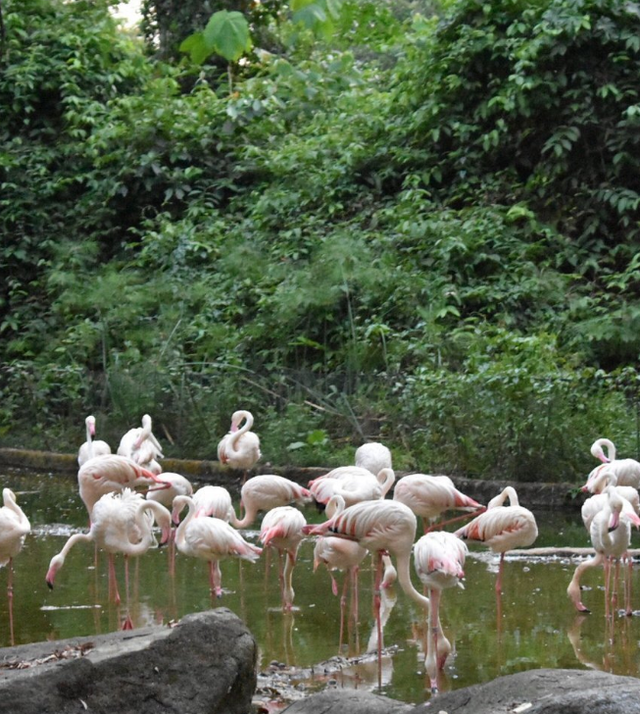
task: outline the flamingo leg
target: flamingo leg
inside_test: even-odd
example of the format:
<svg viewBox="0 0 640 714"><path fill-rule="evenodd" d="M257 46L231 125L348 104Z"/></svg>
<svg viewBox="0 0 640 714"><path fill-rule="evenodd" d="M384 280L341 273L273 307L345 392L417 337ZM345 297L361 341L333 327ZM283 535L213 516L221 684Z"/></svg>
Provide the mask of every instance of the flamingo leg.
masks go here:
<svg viewBox="0 0 640 714"><path fill-rule="evenodd" d="M129 573L129 558L127 554L124 555L125 569L125 587L126 609L126 617L122 627L123 630L130 630L134 629L133 623L130 614L130 596Z"/></svg>
<svg viewBox="0 0 640 714"><path fill-rule="evenodd" d="M496 593L499 597L502 592L502 578L504 563L504 552L500 554L499 569L495 587Z"/></svg>
<svg viewBox="0 0 640 714"><path fill-rule="evenodd" d="M625 581L625 612L627 616L631 616L633 612L631 604L632 596L632 581L633 561L631 556L627 553L626 555L627 565L627 571Z"/></svg>
<svg viewBox="0 0 640 714"><path fill-rule="evenodd" d="M13 608L13 558L9 558L8 567L8 578L7 591L9 615L10 633L10 643L12 647L15 644L14 635Z"/></svg>
<svg viewBox="0 0 640 714"><path fill-rule="evenodd" d="M109 552L108 556L109 572L109 576L110 584L112 584L114 593L114 601L118 606L121 602L121 600L117 583L117 578L115 570L114 554Z"/></svg>
<svg viewBox="0 0 640 714"><path fill-rule="evenodd" d="M347 591L349 580L350 574L348 570L345 574L341 597L340 600L340 624L339 647L339 655L342 650L344 630L345 609L347 600Z"/></svg>
<svg viewBox="0 0 640 714"><path fill-rule="evenodd" d="M613 613L617 608L618 596L618 592L620 577L620 560L618 557L615 561L614 573L613 582L613 587L611 595L611 603Z"/></svg>
<svg viewBox="0 0 640 714"><path fill-rule="evenodd" d="M209 561L210 581L210 590L212 598L215 597L219 598L222 597L221 578L221 573L218 561L214 560Z"/></svg>
<svg viewBox="0 0 640 714"><path fill-rule="evenodd" d="M430 680L431 693L438 693L437 676L438 672L437 651L438 647L439 617L440 591L436 589L430 589L429 596L431 603L429 617L429 629L427 649L426 667Z"/></svg>
<svg viewBox="0 0 640 714"><path fill-rule="evenodd" d="M359 632L358 628L359 620L359 566L354 566L351 573L352 581L351 595L352 603L352 612L353 624L355 628L356 641L355 644L357 653L359 650Z"/></svg>
<svg viewBox="0 0 640 714"><path fill-rule="evenodd" d="M381 607L381 585L383 570L382 551L378 551L377 556L377 563L374 590L374 609L376 622L378 653L378 688L381 689L382 683L382 655L383 643L382 638Z"/></svg>
<svg viewBox="0 0 640 714"><path fill-rule="evenodd" d="M609 557L605 557L604 566L604 577L605 599L605 618L609 620L610 612L610 589L611 567L611 562Z"/></svg>

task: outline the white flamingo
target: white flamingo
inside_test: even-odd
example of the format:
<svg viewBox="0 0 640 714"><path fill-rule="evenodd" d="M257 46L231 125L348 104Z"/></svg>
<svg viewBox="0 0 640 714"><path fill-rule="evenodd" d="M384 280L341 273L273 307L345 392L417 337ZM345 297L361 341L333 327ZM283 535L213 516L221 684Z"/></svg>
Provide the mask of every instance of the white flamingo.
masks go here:
<svg viewBox="0 0 640 714"><path fill-rule="evenodd" d="M617 486L631 486L637 489L640 489L640 462L632 458L616 459L616 447L611 440L604 438L600 438L593 443L591 447L591 454L602 462L604 466L600 466L594 469L589 475L586 483L581 490L599 494L604 487L598 479L599 475L602 469L607 466L613 470L617 477ZM607 454L603 453L605 448L607 449ZM599 491L594 489L598 488L602 489Z"/></svg>
<svg viewBox="0 0 640 714"><path fill-rule="evenodd" d="M334 495L341 495L347 507L361 501L383 499L389 491L395 480L394 470L387 468L383 469L376 475L363 468L357 467L340 467L323 476L316 478L309 483L309 489L317 505L324 508Z"/></svg>
<svg viewBox="0 0 640 714"><path fill-rule="evenodd" d="M85 442L80 447L78 453L78 465L81 466L92 457L102 455L111 454L111 449L108 443L102 440L96 440L92 438L95 436L95 427L96 421L94 415L90 415L85 418L86 436Z"/></svg>
<svg viewBox="0 0 640 714"><path fill-rule="evenodd" d="M4 488L2 492L4 505L0 509L0 566L8 566L7 592L9 615L11 645L14 645L13 599L13 559L20 553L26 537L30 532L31 528L29 520L17 503L15 494L10 488Z"/></svg>
<svg viewBox="0 0 640 714"><path fill-rule="evenodd" d="M244 471L243 484L246 480L248 472L257 462L261 458L260 443L259 437L251 430L254 420L252 413L245 410L237 410L232 416L230 431L220 441L217 448L218 458L221 463L226 464L235 469Z"/></svg>
<svg viewBox="0 0 640 714"><path fill-rule="evenodd" d="M410 571L410 559L416 531L416 516L408 507L397 501L391 500L363 501L345 509L343 497L336 495L328 505L329 513L335 507L334 515L322 524L306 526L303 531L307 534L324 536L328 534L340 536L357 541L360 545L377 554L378 564L376 570L376 576L374 600L374 610L376 614L378 653L378 679L380 684L382 679L382 625L380 615L380 591L383 565L382 558L383 554L395 555L398 581L403 591L423 607L428 613L429 599L418 592L411 582Z"/></svg>
<svg viewBox="0 0 640 714"><path fill-rule="evenodd" d="M590 534L595 556L578 565L566 592L577 610L583 614L591 611L581 602L580 591L580 580L584 570L603 564L605 573L605 616L609 617L610 568L613 559L617 564L622 560L628 560L629 570L625 592L625 607L628 615L632 612L630 603L631 563L627 551L629 547L631 535L631 524L640 527L640 518L611 482L605 489L606 499L604 506L593 518L590 525Z"/></svg>
<svg viewBox="0 0 640 714"><path fill-rule="evenodd" d="M152 428L152 420L150 414L144 414L142 418L142 426L128 430L122 437L117 451L118 455L124 456L133 460L144 468L157 474L161 472L162 468L156 460L163 457L162 447L153 433Z"/></svg>
<svg viewBox="0 0 640 714"><path fill-rule="evenodd" d="M163 488L167 487L160 477L145 469L127 457L112 454L101 456L96 456L85 463L78 471L78 480L80 496L88 511L90 519L94 505L103 495L113 492L119 492L126 488L134 489L139 487L157 485Z"/></svg>
<svg viewBox="0 0 640 714"><path fill-rule="evenodd" d="M382 469L392 469L392 456L390 450L384 445L378 442L370 442L362 445L356 449L355 456L355 466L367 469L376 476Z"/></svg>
<svg viewBox="0 0 640 714"><path fill-rule="evenodd" d="M495 553L500 553L500 559L499 570L495 588L498 595L502 592L502 577L505 553L510 549L528 547L537 539L538 531L535 517L531 511L519 505L517 493L513 487L507 486L501 493L490 501L485 512L475 518L468 524L455 532L455 536L465 539L482 542L486 545ZM503 506L508 497L510 506Z"/></svg>
<svg viewBox="0 0 640 714"><path fill-rule="evenodd" d="M126 487L121 493L109 492L102 496L93 507L91 527L88 533L73 534L67 541L61 551L51 559L46 578L47 585L53 590L56 574L64 564L67 555L72 547L81 542L92 542L108 553L109 563L109 577L115 588L114 597L117 604L121 601L115 573L114 554L120 553L124 554L127 607L127 616L122 629L132 629L133 625L128 611L129 599L129 557L141 556L157 543L152 527L155 520L162 529L161 545L166 543L169 538L171 526L171 517L169 511L159 503L147 500L140 494Z"/></svg>
<svg viewBox="0 0 640 714"><path fill-rule="evenodd" d="M428 595L431 603L428 633L427 655L425 661L425 665L430 678L431 691L435 693L438 689L437 676L442 669L452 648L442 629L439 613L442 590L454 587L463 587L464 565L468 550L466 544L449 532L431 532L422 536L414 546L414 565L417 575L428 590Z"/></svg>
<svg viewBox="0 0 640 714"><path fill-rule="evenodd" d="M469 514L451 519L439 524L438 527L469 517L485 510L483 506L457 489L449 477L442 475L436 476L418 473L405 476L398 480L395 487L393 498L409 507L416 515L421 517L423 521L423 528L425 533L435 527L435 523L447 510L463 510Z"/></svg>
<svg viewBox="0 0 640 714"><path fill-rule="evenodd" d="M185 505L189 508L187 515L178 527L176 534L176 544L179 552L189 556L209 561L211 595L218 597L222 597L221 575L219 565L220 560L230 558L237 558L254 562L258 559L262 549L248 542L230 525L221 519L210 517L196 517L196 506L192 498L187 496L178 496L174 501L174 508L180 512Z"/></svg>
<svg viewBox="0 0 640 714"><path fill-rule="evenodd" d="M241 503L245 512L244 517L239 519L233 514L231 524L237 528L245 528L252 524L260 511L268 511L274 508L294 503L300 506L310 503L312 499L311 493L297 483L279 475L269 474L255 476L247 480L241 488Z"/></svg>
<svg viewBox="0 0 640 714"><path fill-rule="evenodd" d="M304 537L303 528L307 523L303 514L296 508L289 506L281 506L270 510L265 514L261 525L260 540L264 547L273 547L277 549L280 556L280 582L283 606L283 610L288 611L292 610L295 592L291 583L299 546ZM283 554L285 558L284 569L281 562Z"/></svg>

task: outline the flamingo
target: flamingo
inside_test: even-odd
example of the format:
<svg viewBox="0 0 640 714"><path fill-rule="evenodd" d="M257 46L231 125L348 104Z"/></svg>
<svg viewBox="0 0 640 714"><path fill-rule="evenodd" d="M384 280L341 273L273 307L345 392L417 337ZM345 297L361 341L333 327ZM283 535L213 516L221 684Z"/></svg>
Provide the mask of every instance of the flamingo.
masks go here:
<svg viewBox="0 0 640 714"><path fill-rule="evenodd" d="M132 459L144 468L151 467L147 469L155 473L160 473L162 469L155 459L159 458L163 458L162 448L152 431L152 420L150 414L144 414L142 418L142 427L133 428L126 432L121 439L117 452L118 454Z"/></svg>
<svg viewBox="0 0 640 714"><path fill-rule="evenodd" d="M431 691L435 694L438 690L437 678L438 671L442 669L452 648L442 629L439 614L440 601L442 590L458 586L462 587L463 569L468 550L466 544L451 533L445 532L431 532L422 536L414 546L414 565L417 575L428 590L428 595L431 603L428 636L427 654L425 664L430 680Z"/></svg>
<svg viewBox="0 0 640 714"><path fill-rule="evenodd" d="M115 601L118 605L121 600L118 589L114 563L114 554L120 553L124 554L127 607L127 616L122 629L132 629L133 625L129 613L129 558L141 555L147 552L150 547L157 544L152 528L154 519L162 529L161 544L167 543L171 527L171 517L169 511L159 503L147 500L140 494L128 488L118 493L112 492L104 494L93 507L91 527L88 533L76 533L69 538L60 552L51 559L45 580L50 589L54 588L56 574L64 564L66 557L73 546L80 542L93 542L108 553L110 582L115 586Z"/></svg>
<svg viewBox="0 0 640 714"><path fill-rule="evenodd" d="M292 576L299 546L304 537L302 529L306 524L306 520L303 514L296 508L289 506L280 506L268 511L262 520L260 536L260 540L265 547L271 546L277 549L281 557L284 553L285 559L284 569L280 573L281 591L284 611L291 611L295 594L292 584Z"/></svg>
<svg viewBox="0 0 640 714"><path fill-rule="evenodd" d="M604 506L608 498L606 492L602 492L610 482L615 487L617 492L624 498L626 502L624 506L625 510L630 507L638 514L640 514L640 496L637 490L630 486L617 486L617 478L614 471L609 467L604 467L593 483L594 489L594 495L585 500L581 509L581 516L584 524L587 531L590 531L590 526L594 517Z"/></svg>
<svg viewBox="0 0 640 714"><path fill-rule="evenodd" d="M442 475L436 476L418 473L405 476L398 480L394 490L394 499L408 506L418 516L422 517L424 532L426 533L434 528L434 523L446 510L456 510L471 511L477 514L486 510L482 505L464 494L457 489L450 478ZM440 523L439 527L470 516L469 514Z"/></svg>
<svg viewBox="0 0 640 714"><path fill-rule="evenodd" d="M232 468L244 471L243 484L246 480L248 472L257 462L261 458L260 443L259 437L251 430L254 419L250 411L238 410L232 415L230 431L219 442L217 451L219 461L223 464L227 464Z"/></svg>
<svg viewBox="0 0 640 714"><path fill-rule="evenodd" d="M30 532L31 528L29 520L17 503L15 494L10 488L4 488L2 492L4 505L0 509L0 566L8 565L7 591L9 615L11 645L14 645L13 600L13 559L20 553L26 537Z"/></svg>
<svg viewBox="0 0 640 714"><path fill-rule="evenodd" d="M378 442L369 442L358 447L355 453L355 466L367 469L376 476L381 470L387 468L392 469L392 456L390 450L385 446Z"/></svg>
<svg viewBox="0 0 640 714"><path fill-rule="evenodd" d="M538 533L535 517L531 511L519 505L517 493L513 487L507 486L501 493L490 501L485 512L476 517L469 523L455 532L456 537L482 542L489 546L492 552L500 554L499 571L495 588L497 596L502 593L502 576L505 552L514 548L528 547L536 540ZM509 507L503 505L508 497L510 503Z"/></svg>
<svg viewBox="0 0 640 714"><path fill-rule="evenodd" d="M119 455L109 454L101 456L96 456L85 463L78 471L78 479L80 496L84 503L91 519L94 506L101 497L108 493L121 491L125 488L133 489L142 486L149 486L155 483L160 484L160 488L166 488L165 482L153 473L145 469L130 459Z"/></svg>
<svg viewBox="0 0 640 714"><path fill-rule="evenodd" d="M418 592L411 582L409 562L416 531L416 517L409 507L398 501L390 500L363 501L345 509L344 499L339 495L335 495L326 508L335 509L332 516L322 524L305 526L302 531L306 534L323 536L329 533L357 541L360 545L377 554L378 564L376 570L376 576L374 600L378 640L378 677L380 685L382 678L382 625L380 615L380 590L382 578L382 554L395 555L398 581L403 591L428 612L429 599Z"/></svg>
<svg viewBox="0 0 640 714"><path fill-rule="evenodd" d="M591 447L591 454L605 465L609 465L615 473L618 479L617 486L631 486L637 489L640 489L640 462L632 458L616 459L616 447L611 440L604 438L600 438L593 443ZM589 475L586 483L581 490L596 493L601 491L594 490L601 482L598 481L599 472L603 469L602 465L593 470ZM607 456L604 452L605 447L607 450ZM605 487L600 485L601 490Z"/></svg>
<svg viewBox="0 0 640 714"><path fill-rule="evenodd" d="M211 594L218 597L222 597L221 577L219 561L228 558L236 558L256 562L263 549L248 542L230 525L221 519L210 517L196 517L196 506L192 497L186 496L178 496L174 501L174 509L182 510L186 504L189 508L187 516L179 525L176 534L176 544L179 551L186 555L209 561Z"/></svg>
<svg viewBox="0 0 640 714"><path fill-rule="evenodd" d="M180 474L171 472L163 472L162 479L168 487L161 487L151 488L147 491L146 496L147 500L152 500L160 503L168 509L172 508L175 497L179 495L193 495L193 487L190 481ZM172 528L169 540L169 564L170 570L173 574L175 558L175 534Z"/></svg>
<svg viewBox="0 0 640 714"><path fill-rule="evenodd" d="M225 487L206 485L197 490L194 494L193 498L196 508L196 516L206 516L218 518L226 522L230 522L234 516L232 500L230 493Z"/></svg>
<svg viewBox="0 0 640 714"><path fill-rule="evenodd" d="M95 434L95 418L92 414L85 418L86 432L86 441L80 447L78 453L78 465L81 466L87 461L95 456L111 454L111 448L105 441L92 439Z"/></svg>
<svg viewBox="0 0 640 714"><path fill-rule="evenodd" d="M342 496L347 507L364 500L376 500L384 498L395 481L395 475L392 469L388 468L383 469L376 475L363 468L355 467L340 467L321 477L315 479L309 483L309 488L318 507L324 509L332 496L338 494Z"/></svg>
<svg viewBox="0 0 640 714"><path fill-rule="evenodd" d="M605 617L609 616L610 567L612 560L620 561L620 559L629 561L631 571L631 563L627 552L629 547L631 536L631 524L640 527L640 519L631 506L620 494L612 482L605 489L606 500L603 507L593 518L590 525L590 536L596 555L577 566L567 590L567 594L578 611L584 613L591 612L581 603L580 592L580 578L585 570L603 563L605 575ZM625 590L626 601L625 605L627 614L631 614L630 595L630 571Z"/></svg>
<svg viewBox="0 0 640 714"><path fill-rule="evenodd" d="M240 520L233 514L231 524L237 528L245 528L253 523L259 511L268 511L276 507L288 505L293 502L300 506L311 502L312 496L310 492L298 484L284 477L272 474L254 476L246 481L241 490L241 502L245 511L244 517Z"/></svg>

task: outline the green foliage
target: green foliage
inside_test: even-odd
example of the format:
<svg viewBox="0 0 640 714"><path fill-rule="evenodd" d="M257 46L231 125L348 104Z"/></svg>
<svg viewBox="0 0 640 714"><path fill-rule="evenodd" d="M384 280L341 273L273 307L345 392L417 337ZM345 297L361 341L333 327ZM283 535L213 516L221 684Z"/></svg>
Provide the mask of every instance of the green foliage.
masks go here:
<svg viewBox="0 0 640 714"><path fill-rule="evenodd" d="M351 462L355 444L377 438L393 446L396 468L532 480L581 480L592 466L587 447L598 436L612 437L622 455L637 455L640 261L637 252L638 20L631 7L589 0L549 0L535 4L450 2L440 20L428 2L221 3L214 8L154 1L160 50L168 56L195 30L202 33L185 44L192 54L211 47L234 65L233 92L218 91L216 68L207 63L195 83L192 69L147 58L143 44L118 30L106 2L5 0L6 63L0 76L0 153L0 263L7 278L0 289L0 433L5 443L21 443L45 433L50 446L77 443L78 425L89 411L101 413L111 442L148 411L168 438L167 454L211 458L232 412L241 407L253 410L266 462L337 465ZM250 33L256 47L238 64Z"/></svg>
<svg viewBox="0 0 640 714"><path fill-rule="evenodd" d="M192 34L181 43L180 50L189 53L192 61L196 64L201 64L214 52L225 59L230 63L238 61L251 47L249 26L242 13L222 10L212 15L203 31Z"/></svg>

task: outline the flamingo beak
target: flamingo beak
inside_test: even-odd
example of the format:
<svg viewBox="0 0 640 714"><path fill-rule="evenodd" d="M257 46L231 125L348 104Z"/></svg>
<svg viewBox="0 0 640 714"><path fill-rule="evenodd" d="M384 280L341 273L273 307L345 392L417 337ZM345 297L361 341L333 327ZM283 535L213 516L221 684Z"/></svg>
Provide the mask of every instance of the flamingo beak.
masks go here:
<svg viewBox="0 0 640 714"><path fill-rule="evenodd" d="M610 532L616 529L619 525L619 520L620 516L618 512L614 511L611 516L608 529L609 531Z"/></svg>

